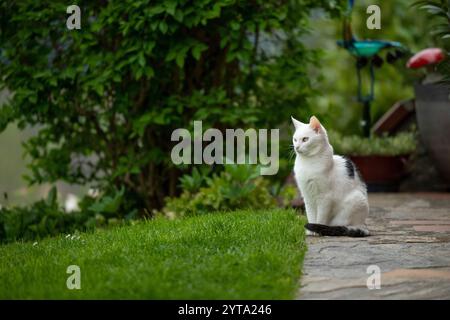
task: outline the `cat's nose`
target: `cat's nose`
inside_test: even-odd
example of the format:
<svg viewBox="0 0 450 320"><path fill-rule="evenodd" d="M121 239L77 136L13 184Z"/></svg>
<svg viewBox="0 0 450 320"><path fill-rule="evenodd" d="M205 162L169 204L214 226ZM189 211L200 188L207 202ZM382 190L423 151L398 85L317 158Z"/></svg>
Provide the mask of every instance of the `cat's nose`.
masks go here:
<svg viewBox="0 0 450 320"><path fill-rule="evenodd" d="M296 149L295 150L298 152L300 152L300 147L298 146L294 148Z"/></svg>

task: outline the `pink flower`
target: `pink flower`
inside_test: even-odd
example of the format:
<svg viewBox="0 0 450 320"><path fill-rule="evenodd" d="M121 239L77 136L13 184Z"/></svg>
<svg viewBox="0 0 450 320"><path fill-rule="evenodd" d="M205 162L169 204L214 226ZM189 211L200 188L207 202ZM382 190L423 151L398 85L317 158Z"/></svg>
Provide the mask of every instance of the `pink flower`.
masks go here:
<svg viewBox="0 0 450 320"><path fill-rule="evenodd" d="M422 50L421 51L417 53L412 57L411 57L407 63L407 67L410 68L419 68L427 65L439 63L445 59L446 55L442 49L438 48L430 48Z"/></svg>

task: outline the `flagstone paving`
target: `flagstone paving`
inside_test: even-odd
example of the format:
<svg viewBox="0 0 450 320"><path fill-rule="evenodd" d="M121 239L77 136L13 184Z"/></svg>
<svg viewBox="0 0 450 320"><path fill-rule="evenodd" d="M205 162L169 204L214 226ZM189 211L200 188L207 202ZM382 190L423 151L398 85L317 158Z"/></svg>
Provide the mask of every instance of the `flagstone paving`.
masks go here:
<svg viewBox="0 0 450 320"><path fill-rule="evenodd" d="M299 299L450 299L450 193L386 194L373 193L369 197L371 210L368 221L368 227L372 235L365 238L327 237L308 237L308 251L305 258L300 288L297 297ZM374 264L380 268L380 289L368 289L367 280L371 275L366 268Z"/></svg>

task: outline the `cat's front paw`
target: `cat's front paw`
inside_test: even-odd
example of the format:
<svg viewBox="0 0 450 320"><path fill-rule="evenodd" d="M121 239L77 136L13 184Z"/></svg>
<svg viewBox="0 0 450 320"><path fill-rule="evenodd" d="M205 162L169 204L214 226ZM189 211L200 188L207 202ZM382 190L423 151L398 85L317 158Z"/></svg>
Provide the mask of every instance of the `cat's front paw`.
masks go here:
<svg viewBox="0 0 450 320"><path fill-rule="evenodd" d="M306 235L309 236L319 236L319 234L315 232L308 230L306 230Z"/></svg>

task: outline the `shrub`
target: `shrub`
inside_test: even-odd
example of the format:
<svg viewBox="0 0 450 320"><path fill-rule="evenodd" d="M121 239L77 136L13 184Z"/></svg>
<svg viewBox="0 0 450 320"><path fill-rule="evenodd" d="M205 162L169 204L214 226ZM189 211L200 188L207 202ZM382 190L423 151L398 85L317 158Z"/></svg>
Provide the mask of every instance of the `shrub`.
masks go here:
<svg viewBox="0 0 450 320"><path fill-rule="evenodd" d="M417 144L415 134L411 132L406 132L400 133L395 136L382 136L384 137L375 136L368 138L364 138L356 135L348 136L344 136L336 132L330 132L329 134L330 142L334 149L335 154L348 155L358 155L365 156L372 155L393 156L410 154L415 151Z"/></svg>
<svg viewBox="0 0 450 320"><path fill-rule="evenodd" d="M136 210L129 212L125 215L117 211L122 196L123 190L118 192L114 197L107 196L96 199L87 196L80 202L80 211L68 212L61 208L57 200L57 193L56 188L52 188L46 199L38 201L28 206L24 206L4 207L0 208L0 242L10 242L20 240L27 241L41 239L46 237L83 231L92 230L99 227L105 227L120 224L134 218Z"/></svg>
<svg viewBox="0 0 450 320"><path fill-rule="evenodd" d="M181 179L182 194L178 197L168 198L166 201L166 205L162 210L162 214L171 217L178 217L194 215L220 211L227 211L242 208L260 209L272 207L276 205L275 199L269 191L269 181L258 175L260 167L249 165L225 165L223 171L218 174L214 174L210 177L203 175L200 171L194 168L192 175L184 175Z"/></svg>
<svg viewBox="0 0 450 320"><path fill-rule="evenodd" d="M339 14L343 1L312 0L276 1L272 0L240 1L229 0L201 1L162 0L78 1L81 11L81 30L66 30L66 1L41 2L32 0L2 1L0 7L0 87L6 87L13 93L11 99L0 111L0 131L14 121L21 127L34 126L39 132L25 143L26 152L30 159L30 184L62 180L76 184L90 184L101 189L107 194L123 189L122 211L124 205L149 210L162 207L165 196L174 196L181 171L170 162L171 134L174 129L191 126L194 119L202 119L205 127L211 126L221 129L228 127L257 127L272 128L283 122L301 106L307 105L306 100L312 93L307 71L309 64L315 62L315 54L302 45L300 36L306 31L311 8L320 7L333 14ZM306 116L307 108L300 110Z"/></svg>
<svg viewBox="0 0 450 320"><path fill-rule="evenodd" d="M81 220L81 216L77 215L70 215L65 213L59 206L57 199L56 189L54 187L49 193L46 199L38 201L28 207L0 208L0 242L8 242L18 240L32 240L62 233L68 233L73 231L80 226Z"/></svg>
<svg viewBox="0 0 450 320"><path fill-rule="evenodd" d="M419 9L424 10L428 15L432 23L430 24L431 34L439 40L444 40L449 38L450 32L450 3L446 0L421 0L413 3L413 5L419 7ZM444 45L449 43L443 42Z"/></svg>

